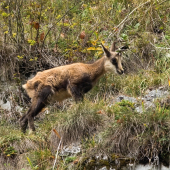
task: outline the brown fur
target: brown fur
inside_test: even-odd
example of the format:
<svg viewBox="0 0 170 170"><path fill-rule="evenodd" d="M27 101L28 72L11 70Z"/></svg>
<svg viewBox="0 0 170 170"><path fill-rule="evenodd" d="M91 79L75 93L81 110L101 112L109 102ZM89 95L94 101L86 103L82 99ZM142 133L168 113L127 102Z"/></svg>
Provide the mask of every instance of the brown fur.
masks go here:
<svg viewBox="0 0 170 170"><path fill-rule="evenodd" d="M62 66L43 71L44 72L38 72L35 77L28 81L23 87L26 91L29 96L32 100L32 104L30 108L27 113L20 120L22 129L25 133L26 128L29 123L29 128L34 131L35 129L33 119L49 101L62 101L67 98L72 97L77 101L79 100L83 100L84 93L86 93L94 86L101 76L107 72L112 72L117 71L120 75L124 72L121 63L121 57L119 52L115 52L115 44L113 43L111 47L111 51L109 51L102 45L104 51L106 55L92 64L88 64L78 63Z"/></svg>

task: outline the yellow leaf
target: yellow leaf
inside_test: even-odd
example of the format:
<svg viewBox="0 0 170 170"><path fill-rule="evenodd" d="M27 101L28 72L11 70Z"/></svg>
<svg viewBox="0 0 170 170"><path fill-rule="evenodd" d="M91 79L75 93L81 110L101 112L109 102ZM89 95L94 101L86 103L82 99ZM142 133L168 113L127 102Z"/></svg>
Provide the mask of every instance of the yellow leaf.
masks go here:
<svg viewBox="0 0 170 170"><path fill-rule="evenodd" d="M19 59L23 59L23 56L19 56L18 54L17 58Z"/></svg>
<svg viewBox="0 0 170 170"><path fill-rule="evenodd" d="M91 41L92 45L94 45L95 46L98 40L99 39Z"/></svg>
<svg viewBox="0 0 170 170"><path fill-rule="evenodd" d="M169 87L170 85L170 79L168 79Z"/></svg>
<svg viewBox="0 0 170 170"><path fill-rule="evenodd" d="M94 50L102 51L102 48L100 47L98 47Z"/></svg>
<svg viewBox="0 0 170 170"><path fill-rule="evenodd" d="M90 47L86 49L89 51L92 50L96 50L96 48L94 47Z"/></svg>
<svg viewBox="0 0 170 170"><path fill-rule="evenodd" d="M8 17L10 15L5 12L3 12L2 15L4 17Z"/></svg>
<svg viewBox="0 0 170 170"><path fill-rule="evenodd" d="M17 33L12 33L14 38L15 38L16 34Z"/></svg>
<svg viewBox="0 0 170 170"><path fill-rule="evenodd" d="M98 55L101 55L103 52L104 51L100 51L99 50Z"/></svg>
<svg viewBox="0 0 170 170"><path fill-rule="evenodd" d="M60 15L59 15L55 18L58 19L62 16Z"/></svg>

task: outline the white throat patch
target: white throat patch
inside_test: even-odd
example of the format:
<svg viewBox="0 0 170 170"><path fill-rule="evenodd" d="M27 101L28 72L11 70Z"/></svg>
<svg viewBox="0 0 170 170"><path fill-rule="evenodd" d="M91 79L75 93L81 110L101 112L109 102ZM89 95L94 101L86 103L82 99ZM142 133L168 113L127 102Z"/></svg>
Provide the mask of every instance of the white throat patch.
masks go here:
<svg viewBox="0 0 170 170"><path fill-rule="evenodd" d="M113 72L117 73L116 68L107 58L104 65L104 67L106 72L108 72L115 73Z"/></svg>

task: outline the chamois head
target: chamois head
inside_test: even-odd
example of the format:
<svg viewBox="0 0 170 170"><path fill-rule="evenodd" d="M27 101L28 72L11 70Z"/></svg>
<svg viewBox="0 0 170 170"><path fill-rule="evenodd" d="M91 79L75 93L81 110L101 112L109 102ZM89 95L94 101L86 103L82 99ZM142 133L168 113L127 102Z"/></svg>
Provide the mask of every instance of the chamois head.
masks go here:
<svg viewBox="0 0 170 170"><path fill-rule="evenodd" d="M125 46L116 50L115 44L117 43L113 42L113 44L111 46L110 51L105 48L103 44L101 44L104 52L106 56L105 65L105 71L111 72L115 72L119 74L123 74L124 72L124 70L122 66L121 59L122 61L121 52L127 49L129 47L125 47Z"/></svg>

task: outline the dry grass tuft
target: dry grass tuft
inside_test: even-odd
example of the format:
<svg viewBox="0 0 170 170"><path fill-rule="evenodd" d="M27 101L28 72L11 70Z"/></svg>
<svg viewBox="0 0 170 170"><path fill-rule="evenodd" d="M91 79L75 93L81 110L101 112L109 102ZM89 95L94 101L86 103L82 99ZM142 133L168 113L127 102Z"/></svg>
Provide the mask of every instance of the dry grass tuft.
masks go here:
<svg viewBox="0 0 170 170"><path fill-rule="evenodd" d="M102 115L97 114L98 109L99 111L100 106L92 103L86 102L78 104L71 105L73 106L68 110L68 112L67 113L63 113L63 114L59 120L55 128L61 137L62 137L63 145L65 145L75 141L81 140L82 138L89 137L95 133L93 132L96 132L100 126L104 124L104 119L102 119ZM57 148L59 141L59 139L54 132L52 132L51 137L51 146L55 149Z"/></svg>
<svg viewBox="0 0 170 170"><path fill-rule="evenodd" d="M102 141L99 145L99 147L103 152L120 154L126 156L135 158L138 160L143 160L144 158L153 159L154 157L159 155L162 159L168 152L170 143L169 142L170 134L169 136L170 126L170 120L169 122L170 114L170 110L163 108L157 103L157 109L154 111L151 110L141 114L137 113L133 110L133 106L129 105L129 102L122 101L114 108L112 108L113 114L112 121L106 125L105 129L100 135L102 134Z"/></svg>

